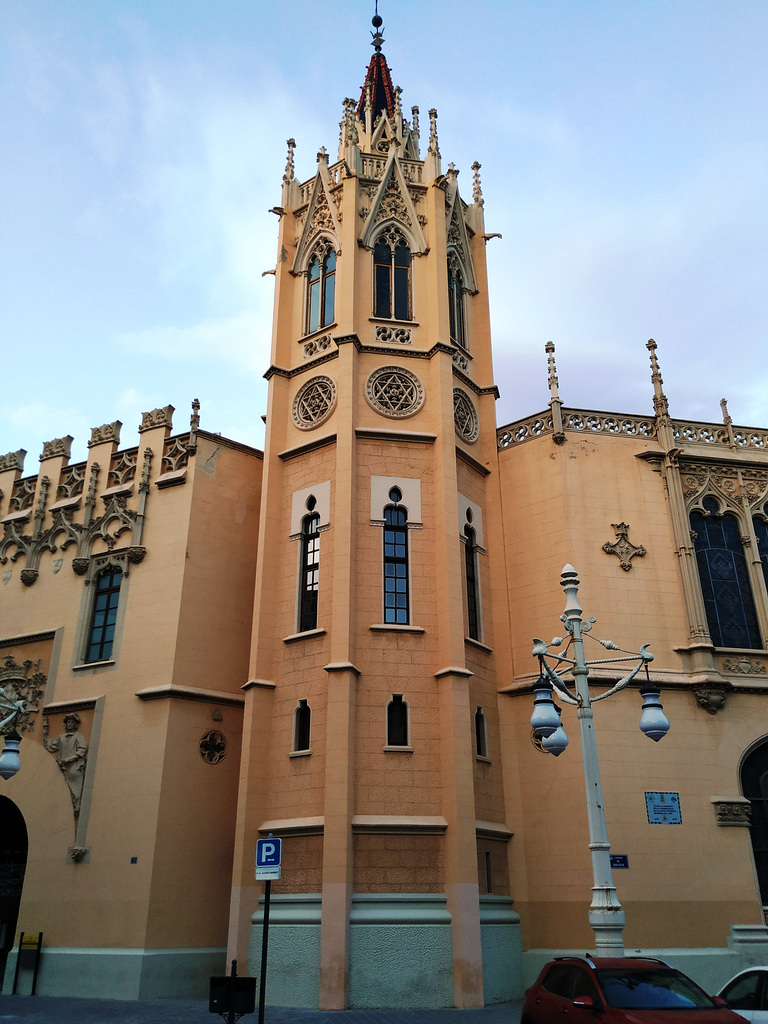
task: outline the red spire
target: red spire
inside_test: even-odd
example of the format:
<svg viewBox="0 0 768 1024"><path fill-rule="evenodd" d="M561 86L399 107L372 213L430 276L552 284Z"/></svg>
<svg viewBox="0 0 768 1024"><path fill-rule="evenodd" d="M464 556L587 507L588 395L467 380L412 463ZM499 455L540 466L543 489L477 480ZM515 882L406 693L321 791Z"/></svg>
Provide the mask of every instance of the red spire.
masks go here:
<svg viewBox="0 0 768 1024"><path fill-rule="evenodd" d="M381 52L375 52L368 67L357 109L357 118L364 119L366 88L370 83L372 109L374 120L384 109L389 117L393 117L395 112L395 96L391 78L391 74L385 58Z"/></svg>

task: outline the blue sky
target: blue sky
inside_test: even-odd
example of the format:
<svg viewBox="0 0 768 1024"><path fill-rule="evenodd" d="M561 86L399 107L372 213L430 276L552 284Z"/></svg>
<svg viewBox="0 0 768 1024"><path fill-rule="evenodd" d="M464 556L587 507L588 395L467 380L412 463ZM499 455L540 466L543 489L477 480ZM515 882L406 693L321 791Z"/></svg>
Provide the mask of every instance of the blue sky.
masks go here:
<svg viewBox="0 0 768 1024"><path fill-rule="evenodd" d="M274 278L260 276L275 263L276 220L267 210L278 202L288 136L296 138L297 175L311 176L319 146L335 151L344 96L357 96L371 52L369 0L294 0L290 5L234 0L0 0L0 142L4 156L0 246L0 336L4 358L4 402L0 410L0 453L27 448L26 473L35 472L43 441L72 433L74 459L84 458L91 427L120 418L125 446L133 443L141 411L173 403L176 429L184 429L193 397L202 402L202 427L262 446ZM768 425L768 133L768 5L762 0L474 0L380 0L388 60L406 108L437 106L442 161L456 163L465 196L471 193L471 162L481 161L487 229L504 235L488 244L499 424L542 410L548 401L545 342L556 343L561 396L567 406L643 414L652 411L646 340L654 336L673 416L717 422L723 396L737 425Z"/></svg>

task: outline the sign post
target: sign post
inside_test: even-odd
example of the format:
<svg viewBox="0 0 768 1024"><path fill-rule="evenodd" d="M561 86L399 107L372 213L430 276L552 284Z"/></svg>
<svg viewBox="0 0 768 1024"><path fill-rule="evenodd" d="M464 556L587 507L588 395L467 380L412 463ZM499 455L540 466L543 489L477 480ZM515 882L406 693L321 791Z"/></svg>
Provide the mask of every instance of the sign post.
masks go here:
<svg viewBox="0 0 768 1024"><path fill-rule="evenodd" d="M282 839L273 837L271 832L268 837L257 841L255 879L265 881L265 890L261 965L259 995L259 1007L258 1024L263 1024L264 1018L265 994L267 962L269 917L272 880L279 880L281 876L281 853Z"/></svg>

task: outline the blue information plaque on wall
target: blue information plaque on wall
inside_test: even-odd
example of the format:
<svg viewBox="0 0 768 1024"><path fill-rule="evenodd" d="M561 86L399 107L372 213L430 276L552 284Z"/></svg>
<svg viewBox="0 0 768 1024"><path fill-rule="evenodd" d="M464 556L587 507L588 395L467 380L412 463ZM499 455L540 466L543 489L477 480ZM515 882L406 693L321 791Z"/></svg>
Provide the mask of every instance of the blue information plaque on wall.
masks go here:
<svg viewBox="0 0 768 1024"><path fill-rule="evenodd" d="M646 792L645 796L648 822L652 824L681 824L682 822L679 794L674 792Z"/></svg>

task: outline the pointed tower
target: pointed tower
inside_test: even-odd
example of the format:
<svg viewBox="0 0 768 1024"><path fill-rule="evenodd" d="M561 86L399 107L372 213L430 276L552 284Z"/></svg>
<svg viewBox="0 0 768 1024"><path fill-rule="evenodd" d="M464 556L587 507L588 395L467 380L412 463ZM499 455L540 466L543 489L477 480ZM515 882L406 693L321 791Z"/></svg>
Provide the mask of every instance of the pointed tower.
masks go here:
<svg viewBox="0 0 768 1024"><path fill-rule="evenodd" d="M418 107L407 121L382 48L381 19L375 16L371 59L359 99L344 100L337 160L321 148L313 176L299 182L290 139L279 214L279 239L251 670L246 699L230 951L257 973L260 951L262 885L252 880L256 839L270 833L283 839L282 878L272 886L267 1000L330 1009L352 1006L475 1006L501 998L519 944L517 918L511 907L497 708L494 643L508 647L506 616L492 601L504 601L502 554L492 570L489 535L501 536L482 192L476 163L469 204L460 195L458 169L442 171L435 110L429 111L429 136L422 156ZM482 959L487 927L505 982Z"/></svg>

